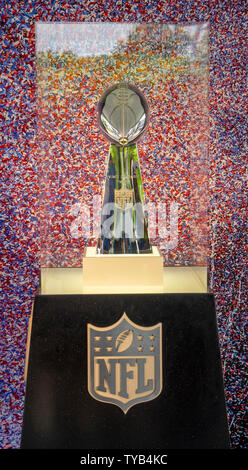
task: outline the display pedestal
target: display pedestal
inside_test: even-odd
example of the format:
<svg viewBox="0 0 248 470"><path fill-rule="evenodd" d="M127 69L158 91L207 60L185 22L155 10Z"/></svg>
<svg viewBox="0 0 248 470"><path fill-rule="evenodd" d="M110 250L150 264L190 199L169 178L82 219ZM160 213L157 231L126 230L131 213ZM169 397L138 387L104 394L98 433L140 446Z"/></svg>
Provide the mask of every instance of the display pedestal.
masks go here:
<svg viewBox="0 0 248 470"><path fill-rule="evenodd" d="M207 293L208 289L207 276L207 266L178 266L176 267L168 266L163 268L163 283L162 287L151 284L139 285L136 281L134 284L122 285L103 284L107 280L100 278L97 272L92 284L84 285L83 280L84 269L82 267L70 268L52 268L42 267L40 279L40 292L42 295L73 294L102 294L125 293L125 294L138 293ZM99 281L97 285L97 277Z"/></svg>
<svg viewBox="0 0 248 470"><path fill-rule="evenodd" d="M63 449L220 449L229 448L229 440L224 397L222 373L218 341L214 300L212 294L121 294L103 295L37 295L34 303L27 377L22 439L22 448ZM87 327L88 323L101 327L107 327L118 321L125 311L133 323L147 327L162 322L162 366L163 384L161 393L154 400L134 405L126 414L116 405L98 401L89 394L87 387Z"/></svg>

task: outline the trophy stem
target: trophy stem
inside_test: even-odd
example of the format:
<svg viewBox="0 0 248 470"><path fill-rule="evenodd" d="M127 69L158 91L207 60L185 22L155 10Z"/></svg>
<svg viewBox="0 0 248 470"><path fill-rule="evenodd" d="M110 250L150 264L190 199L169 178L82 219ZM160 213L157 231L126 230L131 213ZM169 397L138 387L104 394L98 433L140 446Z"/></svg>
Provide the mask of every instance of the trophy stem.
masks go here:
<svg viewBox="0 0 248 470"><path fill-rule="evenodd" d="M148 233L148 224L147 217L144 210L144 201L143 188L137 148L136 144L121 147L111 144L110 149L106 180L105 186L104 199L101 216L101 227L97 247L98 253L110 254L133 253L152 253L152 249L150 243Z"/></svg>

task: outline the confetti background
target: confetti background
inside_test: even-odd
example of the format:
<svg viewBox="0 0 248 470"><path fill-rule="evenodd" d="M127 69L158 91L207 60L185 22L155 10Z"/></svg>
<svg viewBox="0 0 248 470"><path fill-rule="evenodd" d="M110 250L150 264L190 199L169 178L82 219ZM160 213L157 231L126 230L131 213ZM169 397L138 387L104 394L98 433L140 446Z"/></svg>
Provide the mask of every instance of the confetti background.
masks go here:
<svg viewBox="0 0 248 470"><path fill-rule="evenodd" d="M158 23L209 22L209 62L210 162L209 193L210 243L209 258L210 286L215 295L229 425L232 448L247 448L247 423L246 419L247 391L246 369L247 355L246 347L247 337L246 294L247 225L246 216L247 203L246 180L247 133L246 108L247 104L246 71L247 44L246 40L246 6L244 1L156 1L84 1L9 1L0 1L2 29L1 60L1 85L0 92L2 139L0 144L2 176L1 247L2 260L1 267L1 380L1 448L19 448L20 441L25 389L23 380L27 327L33 298L39 283L40 237L40 176L37 116L38 112L37 73L35 50L35 23L39 21L102 22L133 22ZM98 185L98 180L93 178L92 183ZM68 138L67 150L71 145ZM56 217L56 205L53 212Z"/></svg>

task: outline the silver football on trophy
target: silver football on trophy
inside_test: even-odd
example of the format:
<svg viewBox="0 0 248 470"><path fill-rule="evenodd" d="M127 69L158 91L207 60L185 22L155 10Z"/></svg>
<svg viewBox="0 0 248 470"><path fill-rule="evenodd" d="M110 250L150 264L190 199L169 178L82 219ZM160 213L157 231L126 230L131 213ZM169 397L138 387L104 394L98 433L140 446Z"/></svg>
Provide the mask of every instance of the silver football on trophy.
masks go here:
<svg viewBox="0 0 248 470"><path fill-rule="evenodd" d="M110 141L119 146L127 146L133 144L142 135L146 128L148 123L148 105L142 93L136 86L126 83L117 83L106 91L103 95L98 105L99 120L98 120L100 128L104 134Z"/></svg>

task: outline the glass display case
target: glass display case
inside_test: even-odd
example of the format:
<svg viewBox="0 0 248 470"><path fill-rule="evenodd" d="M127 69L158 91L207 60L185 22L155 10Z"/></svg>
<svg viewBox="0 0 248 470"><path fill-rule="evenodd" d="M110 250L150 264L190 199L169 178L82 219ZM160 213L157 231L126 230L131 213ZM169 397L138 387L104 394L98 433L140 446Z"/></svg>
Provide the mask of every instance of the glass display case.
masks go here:
<svg viewBox="0 0 248 470"><path fill-rule="evenodd" d="M209 135L208 84L208 23L180 24L107 23L45 23L36 24L37 89L40 184L40 238L41 294L67 293L130 292L207 292L208 224L208 139ZM149 121L137 144L137 153L143 185L143 201L152 253L105 253L97 250L105 188L112 143L107 140L99 125L98 116L99 103L106 90L118 83L127 83L139 89L149 107Z"/></svg>

